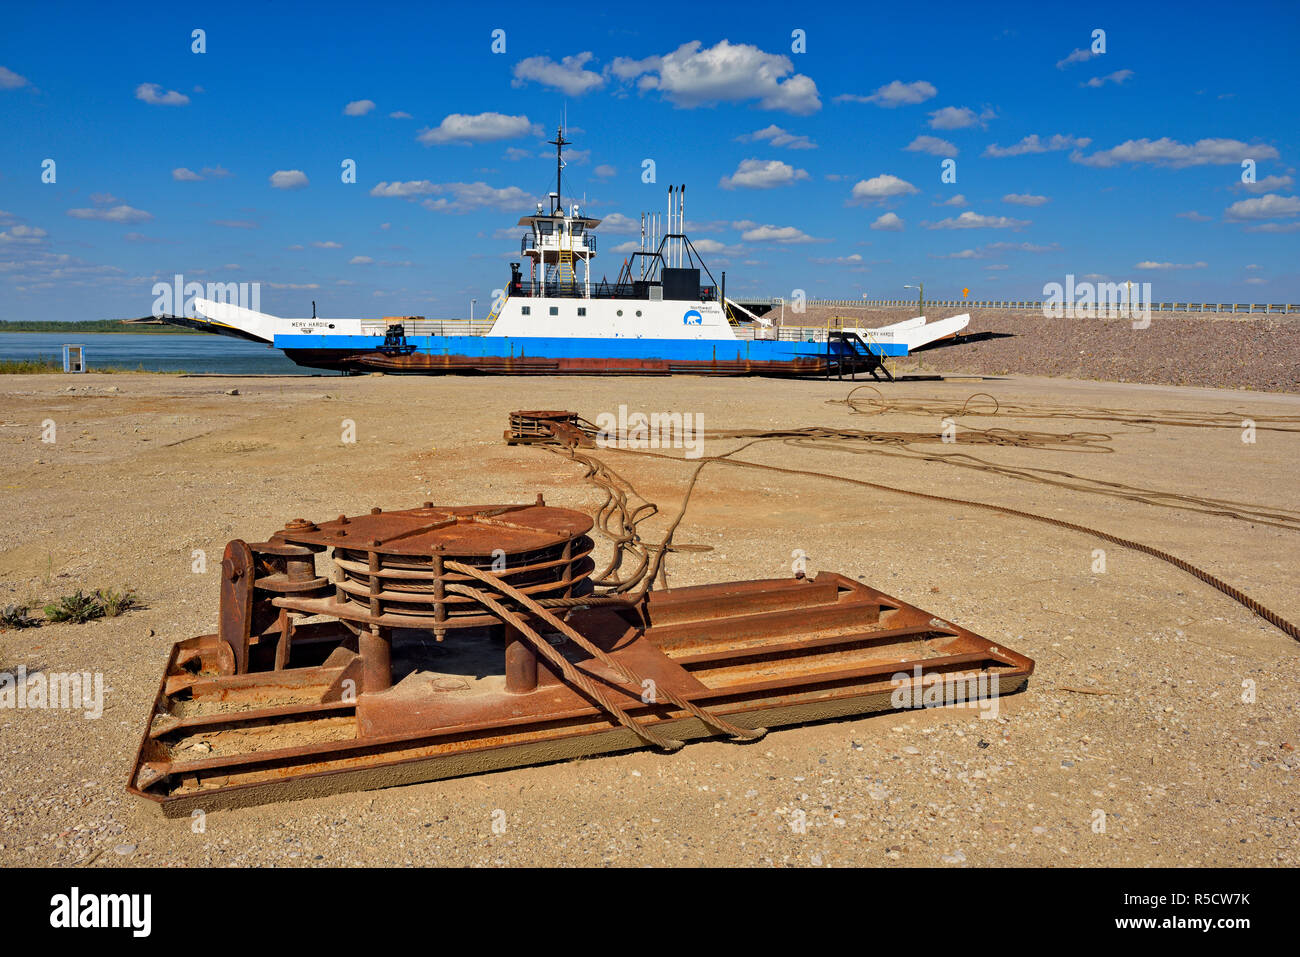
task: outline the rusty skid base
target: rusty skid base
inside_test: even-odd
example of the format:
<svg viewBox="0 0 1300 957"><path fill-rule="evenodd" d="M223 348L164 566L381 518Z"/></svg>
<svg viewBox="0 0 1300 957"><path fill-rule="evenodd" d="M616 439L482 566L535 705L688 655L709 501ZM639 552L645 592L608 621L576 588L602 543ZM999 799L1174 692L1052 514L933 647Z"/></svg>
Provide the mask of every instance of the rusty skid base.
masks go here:
<svg viewBox="0 0 1300 957"><path fill-rule="evenodd" d="M337 620L298 625L289 659L280 670L232 674L228 645L214 634L190 639L173 646L127 789L159 806L166 816L419 782L645 747L643 740L565 682L545 659L538 662L536 687L524 693L509 692L500 667L503 639L500 626L453 633L438 643L427 632L396 630L392 642L392 685L379 692L354 694L364 675L355 634ZM1034 669L1032 660L844 576L823 572L812 580L765 580L687 587L651 592L641 607L585 607L569 615L568 624L613 659L659 687L744 729L769 728L915 706L986 699L1020 690ZM643 726L680 741L717 735L696 717L629 684L569 640L554 633L546 637L574 666Z"/></svg>

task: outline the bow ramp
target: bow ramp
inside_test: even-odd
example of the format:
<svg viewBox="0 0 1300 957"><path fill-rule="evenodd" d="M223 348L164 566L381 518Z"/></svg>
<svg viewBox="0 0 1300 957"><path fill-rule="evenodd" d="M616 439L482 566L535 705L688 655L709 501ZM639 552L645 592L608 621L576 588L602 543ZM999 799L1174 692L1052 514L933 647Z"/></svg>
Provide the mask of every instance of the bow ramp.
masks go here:
<svg viewBox="0 0 1300 957"><path fill-rule="evenodd" d="M927 323L925 316L917 317L874 329L846 327L843 331L855 333L868 342L901 345L909 352L938 341L956 336L970 324L970 314L960 314L955 316Z"/></svg>

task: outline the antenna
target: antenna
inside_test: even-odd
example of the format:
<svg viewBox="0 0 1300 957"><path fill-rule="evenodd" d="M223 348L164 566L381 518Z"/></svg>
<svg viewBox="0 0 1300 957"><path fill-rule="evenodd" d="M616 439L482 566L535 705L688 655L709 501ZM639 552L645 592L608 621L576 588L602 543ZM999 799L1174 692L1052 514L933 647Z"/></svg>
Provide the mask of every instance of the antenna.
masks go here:
<svg viewBox="0 0 1300 957"><path fill-rule="evenodd" d="M564 165L562 157L563 146L572 145L572 141L565 140L563 133L563 125L557 129L557 135L555 140L546 142L556 146L557 179L556 200L555 208L551 209L553 214L556 208L562 208L563 204L562 195L562 170Z"/></svg>

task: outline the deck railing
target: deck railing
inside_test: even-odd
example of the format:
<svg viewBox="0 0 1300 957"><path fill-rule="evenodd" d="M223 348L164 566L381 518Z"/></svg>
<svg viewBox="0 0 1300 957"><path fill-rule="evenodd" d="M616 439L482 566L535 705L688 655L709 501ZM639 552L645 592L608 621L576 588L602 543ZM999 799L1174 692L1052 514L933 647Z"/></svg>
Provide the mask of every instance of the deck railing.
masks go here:
<svg viewBox="0 0 1300 957"><path fill-rule="evenodd" d="M1238 313L1249 314L1300 314L1300 303L1282 304L1254 303L1200 303L1176 301L1150 304L1153 312ZM1043 300L944 300L927 298L924 302L925 308L983 308L1041 310L1045 307ZM857 307L887 308L916 306L916 298L905 299L807 299L804 304L811 307ZM780 297L748 297L738 300L743 304L768 304L779 306L784 300ZM799 314L794 311L791 301L786 298L785 323L796 322Z"/></svg>
<svg viewBox="0 0 1300 957"><path fill-rule="evenodd" d="M402 324L406 337L421 336L485 336L494 323L483 320L422 320L362 321L362 335L373 336L383 336L391 325Z"/></svg>

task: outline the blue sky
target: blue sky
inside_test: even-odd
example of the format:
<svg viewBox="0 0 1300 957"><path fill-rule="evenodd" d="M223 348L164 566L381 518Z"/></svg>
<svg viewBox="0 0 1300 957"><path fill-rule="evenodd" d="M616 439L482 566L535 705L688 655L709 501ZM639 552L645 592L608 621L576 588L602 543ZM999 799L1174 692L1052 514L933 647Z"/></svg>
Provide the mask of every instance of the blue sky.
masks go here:
<svg viewBox="0 0 1300 957"><path fill-rule="evenodd" d="M1040 298L1045 283L1085 277L1150 282L1155 300L1300 302L1300 199L1297 194L1300 9L1296 4L1002 4L808 6L769 4L531 6L220 3L178 11L169 6L10 5L0 47L0 319L86 319L148 314L155 281L260 282L262 309L283 315L357 316L463 317L473 296L482 310L518 255L518 221L554 184L547 140L566 111L574 145L564 191L603 218L596 272L614 278L641 210L664 210L668 183L687 183L688 232L733 294L902 298L921 279L929 297ZM356 161L356 183L341 182L343 160ZM1242 159L1255 159L1255 183L1242 182ZM941 182L943 160L955 160L956 183ZM206 53L192 53L194 29L205 30ZM55 160L55 183L41 182L44 160ZM493 30L505 30L505 53L493 53ZM655 161L656 183L642 182L644 160ZM1104 30L1105 53L1092 53L1096 29Z"/></svg>

